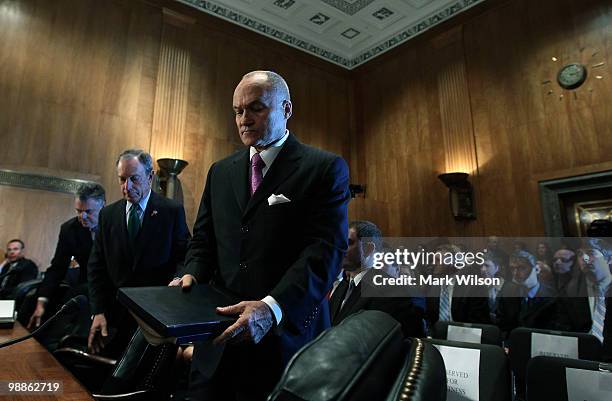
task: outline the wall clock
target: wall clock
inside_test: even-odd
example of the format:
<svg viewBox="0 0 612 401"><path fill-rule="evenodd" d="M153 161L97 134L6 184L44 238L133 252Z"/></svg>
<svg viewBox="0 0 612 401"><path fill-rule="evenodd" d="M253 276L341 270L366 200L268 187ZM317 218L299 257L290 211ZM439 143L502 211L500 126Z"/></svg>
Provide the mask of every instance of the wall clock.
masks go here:
<svg viewBox="0 0 612 401"><path fill-rule="evenodd" d="M563 66L559 71L557 77L557 81L560 86L565 89L570 90L575 89L581 86L585 81L587 77L587 70L583 64L577 63L573 63Z"/></svg>

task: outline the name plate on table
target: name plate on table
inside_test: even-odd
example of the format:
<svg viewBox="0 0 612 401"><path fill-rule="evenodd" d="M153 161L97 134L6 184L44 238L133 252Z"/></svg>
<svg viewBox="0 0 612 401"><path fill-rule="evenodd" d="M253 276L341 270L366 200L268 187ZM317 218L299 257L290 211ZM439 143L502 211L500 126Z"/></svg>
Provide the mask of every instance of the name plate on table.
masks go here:
<svg viewBox="0 0 612 401"><path fill-rule="evenodd" d="M462 348L433 344L440 352L443 358L446 370L447 382L447 401L479 401L479 376L480 350L475 349Z"/></svg>
<svg viewBox="0 0 612 401"><path fill-rule="evenodd" d="M531 357L542 355L545 356L578 359L578 338L574 337L562 336L538 333L532 333L531 340Z"/></svg>
<svg viewBox="0 0 612 401"><path fill-rule="evenodd" d="M447 331L447 340L481 344L482 329L480 328L468 327L456 326L449 323Z"/></svg>
<svg viewBox="0 0 612 401"><path fill-rule="evenodd" d="M0 328L14 328L15 319L15 300L0 300Z"/></svg>
<svg viewBox="0 0 612 401"><path fill-rule="evenodd" d="M608 401L612 399L612 373L608 372L602 372L580 369L566 367L566 380L568 397L568 401Z"/></svg>
<svg viewBox="0 0 612 401"><path fill-rule="evenodd" d="M207 284L199 284L194 286L188 291L184 291L179 287L132 287L120 288L118 292L118 299L130 312L135 317L149 341L153 343L150 338L155 337L161 342L165 339L170 339L174 342L181 344L193 341L200 341L219 334L237 320L237 317L218 315L215 308L221 306L228 306L238 302L235 298Z"/></svg>

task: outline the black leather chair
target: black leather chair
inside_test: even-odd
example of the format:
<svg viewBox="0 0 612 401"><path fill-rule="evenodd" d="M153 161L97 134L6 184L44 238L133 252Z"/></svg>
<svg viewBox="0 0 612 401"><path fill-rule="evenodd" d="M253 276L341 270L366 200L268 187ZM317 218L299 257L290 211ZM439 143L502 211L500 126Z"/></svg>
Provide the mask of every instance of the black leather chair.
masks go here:
<svg viewBox="0 0 612 401"><path fill-rule="evenodd" d="M521 327L513 330L510 334L508 343L509 347L509 351L510 365L515 378L515 389L519 398L524 398L525 394L525 383L527 366L532 354L531 343L532 333L536 333L568 337L574 337L578 339L578 359L597 361L601 358L602 346L598 339L592 335L587 333L569 332L538 329L532 329Z"/></svg>
<svg viewBox="0 0 612 401"><path fill-rule="evenodd" d="M553 400L558 401L567 401L568 397L566 375L566 368L573 368L591 371L606 372L612 376L612 364L606 364L594 361L590 361L562 358L543 356L537 356L529 360L527 367L526 390L526 397L527 401ZM612 399L612 389L610 389L610 396L606 399Z"/></svg>
<svg viewBox="0 0 612 401"><path fill-rule="evenodd" d="M175 361L178 345L168 343L155 346L149 344L142 333L141 329L137 329L120 360L116 364L112 373L102 387L99 394L93 394L97 400L128 400L132 401L145 400L152 401L169 399L174 384L172 370Z"/></svg>
<svg viewBox="0 0 612 401"><path fill-rule="evenodd" d="M480 343L493 345L502 346L501 330L497 326L488 324L482 324L442 321L435 322L432 332L432 338L437 339L448 340L447 334L449 326L455 326L473 328L478 328L482 329Z"/></svg>
<svg viewBox="0 0 612 401"><path fill-rule="evenodd" d="M440 354L428 344L418 339L404 341L400 324L386 313L378 311L360 311L344 320L338 325L324 332L316 339L304 347L292 358L276 388L269 397L267 401L366 401L386 399L393 400L397 399L441 401L446 399L446 376Z"/></svg>
<svg viewBox="0 0 612 401"><path fill-rule="evenodd" d="M178 346L174 344L166 344L155 346L148 343L144 337L141 330L137 329L120 360L115 360L86 353L86 340L74 337L67 337L62 342L64 346L54 352L54 356L74 374L98 400L128 400L133 401L146 400L151 401L168 399L173 388L174 380L172 369L176 356Z"/></svg>
<svg viewBox="0 0 612 401"><path fill-rule="evenodd" d="M511 377L508 359L503 349L497 345L485 344L478 344L435 339L428 339L427 341L435 345L442 345L450 347L476 349L480 351L479 374L479 400L512 401L512 396Z"/></svg>

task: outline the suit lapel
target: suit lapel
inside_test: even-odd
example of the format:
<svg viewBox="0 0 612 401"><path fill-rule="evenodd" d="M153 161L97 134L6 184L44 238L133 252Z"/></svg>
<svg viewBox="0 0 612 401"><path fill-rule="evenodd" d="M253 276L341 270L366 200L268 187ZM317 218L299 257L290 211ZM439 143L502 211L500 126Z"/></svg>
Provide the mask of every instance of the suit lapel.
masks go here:
<svg viewBox="0 0 612 401"><path fill-rule="evenodd" d="M236 156L232 162L232 166L230 170L230 179L236 199L242 213L244 213L250 195L249 190L249 170L250 166L249 153L249 148L246 148Z"/></svg>
<svg viewBox="0 0 612 401"><path fill-rule="evenodd" d="M357 287L356 285L343 306L339 310L337 317L338 320L344 319L347 316L359 310L360 308L357 304L362 300L361 295L361 280Z"/></svg>
<svg viewBox="0 0 612 401"><path fill-rule="evenodd" d="M118 222L120 235L119 242L124 250L125 254L132 256L133 252L132 247L129 241L127 229L126 215L125 210L127 201L124 198L117 203L114 211L113 212L113 221Z"/></svg>
<svg viewBox="0 0 612 401"><path fill-rule="evenodd" d="M335 323L342 301L348 288L348 280L343 279L338 285L331 298L329 303L330 307L330 315L332 323Z"/></svg>
<svg viewBox="0 0 612 401"><path fill-rule="evenodd" d="M268 198L273 191L287 179L299 166L298 162L302 156L299 147L299 142L290 134L278 155L267 172L261 184L257 190L249 200L243 215L244 217L260 203Z"/></svg>

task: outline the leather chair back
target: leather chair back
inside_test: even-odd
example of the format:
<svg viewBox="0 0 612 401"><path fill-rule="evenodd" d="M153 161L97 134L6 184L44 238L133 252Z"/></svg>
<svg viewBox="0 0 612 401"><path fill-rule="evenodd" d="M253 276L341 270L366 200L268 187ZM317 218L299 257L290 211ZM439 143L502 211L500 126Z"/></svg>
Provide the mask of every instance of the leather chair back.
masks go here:
<svg viewBox="0 0 612 401"><path fill-rule="evenodd" d="M508 359L503 349L499 346L487 344L479 344L433 339L427 339L432 344L460 348L476 349L480 351L479 370L479 400L512 401L512 396L511 377Z"/></svg>

